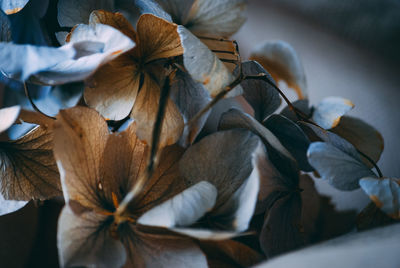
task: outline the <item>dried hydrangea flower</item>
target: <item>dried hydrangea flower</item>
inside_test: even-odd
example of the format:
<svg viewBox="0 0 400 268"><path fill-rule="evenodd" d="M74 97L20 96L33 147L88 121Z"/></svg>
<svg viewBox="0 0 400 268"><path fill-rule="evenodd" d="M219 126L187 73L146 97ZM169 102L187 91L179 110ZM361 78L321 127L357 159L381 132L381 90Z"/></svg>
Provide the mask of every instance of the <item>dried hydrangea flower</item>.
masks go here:
<svg viewBox="0 0 400 268"><path fill-rule="evenodd" d="M183 150L176 146L165 147L160 157L160 164L156 169L154 174L127 208L124 214L117 214L118 207L124 197L137 182L145 167L149 148L135 136L136 127L134 122L124 131L117 134L109 134L105 120L96 112L87 108L78 107L60 112L55 131L55 154L60 170L64 194L67 205L63 210L59 221L58 242L61 266L86 265L96 265L100 267L119 267L125 264L133 266L182 267L193 266L208 267L205 257L194 241L179 233L210 239L222 239L231 237L238 232L215 231L204 229L195 229L191 227L218 203L219 190L213 185L215 177L187 184L180 174L178 163L182 156ZM243 185L238 184L232 189L239 194L232 193L232 202L226 202L225 208L232 214L226 219L236 219L241 229L247 225L253 204L248 204L257 197L258 183L254 174L247 179L252 172L252 157L259 146L257 138L241 131L229 133L239 139L247 137L236 150L250 152L243 165L249 165L235 181L242 181ZM218 163L205 162L207 170L218 170ZM213 157L217 157L227 164L233 162L223 160L224 150ZM222 133L212 144L222 140L229 142ZM242 163L241 159L232 154L235 163ZM229 187L223 196L229 200ZM229 173L229 165L221 171ZM248 192L249 186L257 191ZM204 143L215 138L209 137ZM239 215L247 215L242 219Z"/></svg>
<svg viewBox="0 0 400 268"><path fill-rule="evenodd" d="M138 124L138 136L150 144L152 135L152 131L158 108L161 90L166 73L163 64L160 60L181 55L182 49L176 25L150 14L145 14L141 16L137 24L137 32L121 14L102 11L94 11L90 18L90 24L105 23L117 28L126 34L137 43L136 47L100 68L88 81L84 93L85 100L88 105L101 113L104 117L114 120L120 120L130 115ZM181 134L183 126L182 116L174 103L168 99L165 114L165 118L161 133L161 146L172 144L178 140Z"/></svg>

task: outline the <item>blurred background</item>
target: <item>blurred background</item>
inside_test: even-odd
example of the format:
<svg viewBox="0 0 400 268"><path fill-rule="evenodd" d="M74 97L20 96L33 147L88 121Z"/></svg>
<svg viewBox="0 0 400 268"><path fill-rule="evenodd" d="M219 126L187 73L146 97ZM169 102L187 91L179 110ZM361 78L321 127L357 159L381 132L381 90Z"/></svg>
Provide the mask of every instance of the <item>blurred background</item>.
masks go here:
<svg viewBox="0 0 400 268"><path fill-rule="evenodd" d="M384 136L385 148L378 165L386 177L400 177L400 113L399 109L400 95L400 0L304 0L300 1L290 0L248 0L247 21L234 38L238 41L242 57L247 59L253 47L265 40L282 40L291 44L301 58L306 74L310 101L314 105L326 96L340 96L351 100L356 105L349 115L361 118L376 128ZM370 199L360 190L349 192L341 192L332 188L326 182L316 179L318 191L333 196L333 201L339 209L355 208L359 210L366 206Z"/></svg>

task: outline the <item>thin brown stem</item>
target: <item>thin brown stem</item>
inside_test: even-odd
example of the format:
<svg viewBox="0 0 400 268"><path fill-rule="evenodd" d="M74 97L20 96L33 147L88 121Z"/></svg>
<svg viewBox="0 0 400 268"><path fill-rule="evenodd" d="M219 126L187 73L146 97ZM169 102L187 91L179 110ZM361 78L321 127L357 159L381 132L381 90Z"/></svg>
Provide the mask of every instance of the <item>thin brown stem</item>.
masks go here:
<svg viewBox="0 0 400 268"><path fill-rule="evenodd" d="M375 162L367 155L361 151L357 149L357 152L365 158L369 162L373 165L377 172L379 177L382 178L383 178L383 175L381 171Z"/></svg>
<svg viewBox="0 0 400 268"><path fill-rule="evenodd" d="M48 118L55 120L57 118L48 115L41 111L35 104L32 99L28 89L26 83L23 83L25 94L27 97L34 110Z"/></svg>
<svg viewBox="0 0 400 268"><path fill-rule="evenodd" d="M158 110L152 133L152 140L150 146L150 153L148 162L145 170L139 177L137 181L119 205L115 213L115 219L124 219L123 215L126 211L127 207L140 192L145 184L153 175L154 171L158 164L158 159L159 145L161 134L162 125L164 120L167 103L171 89L169 76L167 76L163 87L161 91Z"/></svg>

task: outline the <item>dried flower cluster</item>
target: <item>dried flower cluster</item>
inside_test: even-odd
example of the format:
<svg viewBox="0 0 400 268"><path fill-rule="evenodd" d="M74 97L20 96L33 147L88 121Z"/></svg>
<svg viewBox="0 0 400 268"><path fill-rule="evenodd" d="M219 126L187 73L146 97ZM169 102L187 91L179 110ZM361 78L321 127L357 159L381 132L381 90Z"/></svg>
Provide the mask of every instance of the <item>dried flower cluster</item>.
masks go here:
<svg viewBox="0 0 400 268"><path fill-rule="evenodd" d="M394 222L400 218L400 179L383 177L376 164L383 150L383 139L373 127L358 119L344 115L355 106L349 100L329 96L313 107L308 103L306 79L300 60L291 46L283 42L268 42L254 48L249 61L242 62L236 42L229 39L244 23L245 0L135 0L61 0L55 1L19 0L1 1L0 26L0 69L4 75L1 81L5 86L5 100L22 89L28 98L17 98L17 106L0 109L0 211L2 215L18 210L31 200L46 200L62 196L65 203L58 220L57 241L59 266L67 267L248 267L280 254L342 234L350 229L332 226L339 220L345 225L349 214L336 212L327 197L319 195L310 174L320 177L339 190L348 191L361 187L373 202L358 217L357 228L366 229ZM247 109L230 109L219 118L210 118L218 123L217 129L204 128L213 107L223 98L247 103ZM31 130L13 140L6 134L22 123L36 124ZM299 99L291 103L277 85L282 80L297 93ZM57 106L54 117L35 106L37 100L44 107ZM46 92L44 97L32 97L33 92ZM283 98L287 106L277 112Z"/></svg>

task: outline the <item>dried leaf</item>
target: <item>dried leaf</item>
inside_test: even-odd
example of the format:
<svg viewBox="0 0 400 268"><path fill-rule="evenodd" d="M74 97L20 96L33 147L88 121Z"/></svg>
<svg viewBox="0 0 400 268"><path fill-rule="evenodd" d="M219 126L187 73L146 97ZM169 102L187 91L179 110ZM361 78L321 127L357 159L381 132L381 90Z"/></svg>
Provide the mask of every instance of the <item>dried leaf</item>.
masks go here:
<svg viewBox="0 0 400 268"><path fill-rule="evenodd" d="M315 108L313 113L312 118L318 125L325 129L330 129L335 127L339 124L341 117L349 111L354 108L354 104L350 101L346 99L338 97L327 97L322 100Z"/></svg>
<svg viewBox="0 0 400 268"><path fill-rule="evenodd" d="M328 143L320 142L315 142L310 145L307 153L309 162L323 178L327 180L331 185L340 190L347 191L354 190L360 187L359 184L359 179L376 175L358 159L347 153Z"/></svg>
<svg viewBox="0 0 400 268"><path fill-rule="evenodd" d="M17 13L22 10L29 1L30 0L2 0L0 4L1 10L8 15L9 15Z"/></svg>
<svg viewBox="0 0 400 268"><path fill-rule="evenodd" d="M243 91L243 96L249 104L250 104L254 111L254 116L257 121L261 122L267 118L271 114L277 110L281 103L281 99L278 92L274 88L264 81L256 80L248 79L250 80L244 80L241 84ZM261 65L254 61L248 61L241 64L242 71L244 76L251 75L257 75L261 73L265 73L272 82L274 80ZM237 76L238 70L237 68L234 73Z"/></svg>
<svg viewBox="0 0 400 268"><path fill-rule="evenodd" d="M210 51L206 45L205 45L196 37L192 33L182 26L178 26L178 32L180 36L182 44L184 50L183 57L184 64L186 69L195 81L203 84L208 91L213 98L234 81L235 77L231 74L225 66L217 57L214 53ZM243 92L241 87L235 87L227 96L231 97L239 95Z"/></svg>
<svg viewBox="0 0 400 268"><path fill-rule="evenodd" d="M310 144L310 141L306 135L300 127L292 121L281 115L272 115L262 124L267 128L278 138L281 143L291 154L297 161L301 170L309 172L313 170L313 169L308 162L306 153L308 148Z"/></svg>
<svg viewBox="0 0 400 268"><path fill-rule="evenodd" d="M381 155L384 148L384 142L383 138L379 132L374 128L365 122L359 119L347 116L343 116L340 121L339 125L330 130L334 133L342 137L348 141L356 147L360 151L365 154L370 158L376 163L377 163ZM365 164L372 168L372 164L368 161L364 161Z"/></svg>
<svg viewBox="0 0 400 268"><path fill-rule="evenodd" d="M11 106L13 107L4 108L0 109L0 133L6 131L16 120L17 119L21 109L20 106Z"/></svg>
<svg viewBox="0 0 400 268"><path fill-rule="evenodd" d="M258 61L272 76L278 83L281 80L285 81L289 86L295 90L300 100L301 99L307 98L307 91L306 80L303 66L297 54L291 45L283 41L276 41L274 42L265 42L256 47L251 53L250 59Z"/></svg>
<svg viewBox="0 0 400 268"><path fill-rule="evenodd" d="M58 21L61 27L72 27L78 24L83 23L87 23L90 15L92 11L96 10L100 10L113 11L114 7L114 0L58 0Z"/></svg>
<svg viewBox="0 0 400 268"><path fill-rule="evenodd" d="M48 199L52 197L61 195L61 190L58 172L52 151L52 140L53 134L51 130L41 126L34 129L22 137L15 141L3 142L0 143L0 170L2 170L1 179L1 191L5 199L17 200L44 199Z"/></svg>
<svg viewBox="0 0 400 268"><path fill-rule="evenodd" d="M117 29L127 36L132 40L136 40L136 33L133 27L130 23L123 15L119 13L115 13L103 10L94 10L94 11L90 13L89 20L89 24L95 27L96 24L105 24L113 27Z"/></svg>
<svg viewBox="0 0 400 268"><path fill-rule="evenodd" d="M400 180L395 178L384 178L368 177L366 178L362 178L359 183L361 187L364 191L376 205L379 208L386 213L391 217L395 219L400 219L400 206L399 202L400 198L400 185L399 187Z"/></svg>

